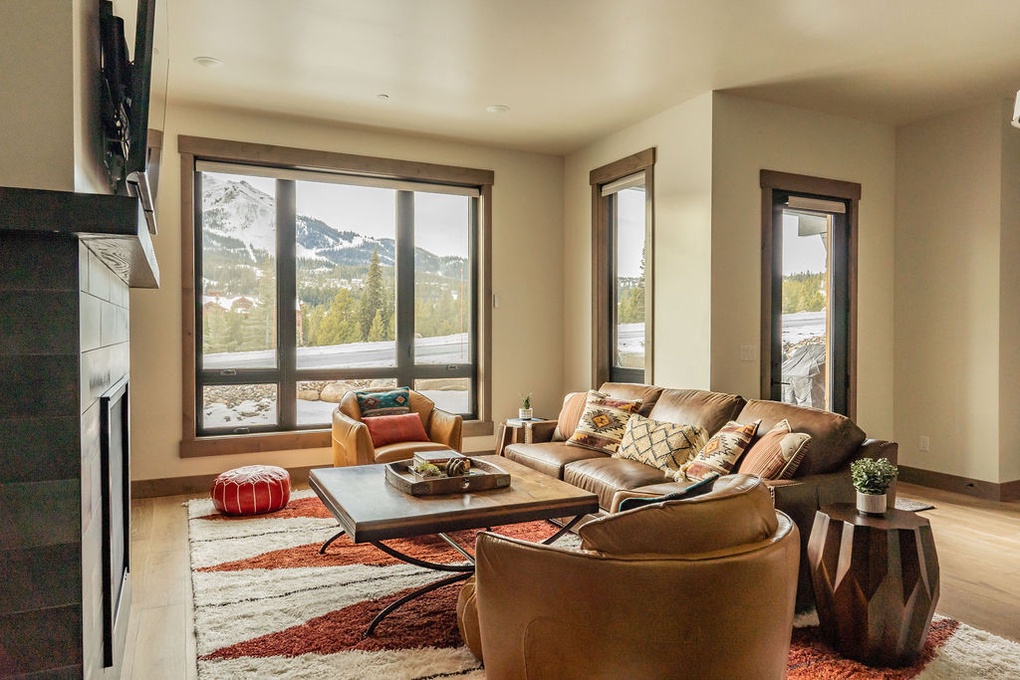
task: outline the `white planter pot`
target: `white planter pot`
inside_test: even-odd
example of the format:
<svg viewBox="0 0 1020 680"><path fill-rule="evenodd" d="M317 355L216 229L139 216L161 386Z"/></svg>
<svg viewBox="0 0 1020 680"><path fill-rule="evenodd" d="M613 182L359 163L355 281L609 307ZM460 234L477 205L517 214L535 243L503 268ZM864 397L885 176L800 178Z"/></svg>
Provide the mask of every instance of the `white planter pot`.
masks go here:
<svg viewBox="0 0 1020 680"><path fill-rule="evenodd" d="M526 420L530 420L533 416L533 409L530 408L526 409L523 408L519 409L519 419Z"/></svg>
<svg viewBox="0 0 1020 680"><path fill-rule="evenodd" d="M868 494L858 491L856 497L856 504L857 510L861 513L871 515L883 515L887 509L887 494Z"/></svg>

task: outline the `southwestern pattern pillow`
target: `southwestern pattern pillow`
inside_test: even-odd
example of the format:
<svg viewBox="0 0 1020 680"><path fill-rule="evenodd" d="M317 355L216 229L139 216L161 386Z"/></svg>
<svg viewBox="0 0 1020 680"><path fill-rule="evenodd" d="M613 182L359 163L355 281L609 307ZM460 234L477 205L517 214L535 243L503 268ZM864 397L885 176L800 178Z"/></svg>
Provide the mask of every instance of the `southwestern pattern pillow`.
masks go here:
<svg viewBox="0 0 1020 680"><path fill-rule="evenodd" d="M583 447L609 454L612 454L618 450L627 422L632 414L637 413L641 405L641 400L634 401L616 398L590 389L586 398L585 407L574 434L565 442L569 445Z"/></svg>
<svg viewBox="0 0 1020 680"><path fill-rule="evenodd" d="M761 422L760 419L744 425L732 420L712 436L693 460L680 468L674 477L675 481L698 481L713 471L723 475L729 474L753 438Z"/></svg>
<svg viewBox="0 0 1020 680"><path fill-rule="evenodd" d="M355 393L362 418L406 414L410 412L409 388L405 387L387 391L356 391Z"/></svg>
<svg viewBox="0 0 1020 680"><path fill-rule="evenodd" d="M707 431L697 426L657 421L635 414L627 422L619 449L613 457L631 459L662 470L668 473L674 473L684 464L694 457L704 445L708 437Z"/></svg>
<svg viewBox="0 0 1020 680"><path fill-rule="evenodd" d="M807 451L811 438L809 434L792 432L788 421L784 419L778 423L752 446L738 468L738 472L756 475L764 479L791 479Z"/></svg>

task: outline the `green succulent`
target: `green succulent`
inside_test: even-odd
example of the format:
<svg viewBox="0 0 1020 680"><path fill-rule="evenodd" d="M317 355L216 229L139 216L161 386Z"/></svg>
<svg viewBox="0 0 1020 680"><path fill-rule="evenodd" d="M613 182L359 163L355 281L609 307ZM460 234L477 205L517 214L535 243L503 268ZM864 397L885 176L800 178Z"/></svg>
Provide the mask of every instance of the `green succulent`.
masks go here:
<svg viewBox="0 0 1020 680"><path fill-rule="evenodd" d="M886 458L862 458L851 463L851 472L852 482L857 491L867 494L878 495L885 494L888 488L898 473L898 468Z"/></svg>
<svg viewBox="0 0 1020 680"><path fill-rule="evenodd" d="M532 393L525 394L527 395L522 395L521 408L523 409L527 409L531 408L531 401Z"/></svg>
<svg viewBox="0 0 1020 680"><path fill-rule="evenodd" d="M442 472L439 467L431 463L424 462L416 465L413 469L416 473L424 477L429 477L440 476Z"/></svg>

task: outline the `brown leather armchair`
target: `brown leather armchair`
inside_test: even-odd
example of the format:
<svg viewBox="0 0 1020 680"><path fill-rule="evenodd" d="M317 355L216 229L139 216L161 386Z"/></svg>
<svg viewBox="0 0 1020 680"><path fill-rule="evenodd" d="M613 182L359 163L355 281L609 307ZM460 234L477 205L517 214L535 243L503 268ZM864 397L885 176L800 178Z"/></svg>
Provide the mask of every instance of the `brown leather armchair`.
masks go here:
<svg viewBox="0 0 1020 680"><path fill-rule="evenodd" d="M697 498L657 503L593 520L577 530L583 541L580 552L531 543L484 532L479 535L476 547L476 575L463 589L458 606L459 621L466 644L484 660L487 678L784 678L791 638L800 551L798 529L788 516L774 509L768 490L755 476L735 475L719 479L711 492Z"/></svg>
<svg viewBox="0 0 1020 680"><path fill-rule="evenodd" d="M414 451L453 449L460 452L462 445L462 417L439 409L432 400L419 392L411 390L409 408L419 415L430 441L398 442L375 448L367 427L362 421L361 414L356 395L352 390L345 393L333 414L332 423L332 445L334 466L344 466L391 462L411 458Z"/></svg>

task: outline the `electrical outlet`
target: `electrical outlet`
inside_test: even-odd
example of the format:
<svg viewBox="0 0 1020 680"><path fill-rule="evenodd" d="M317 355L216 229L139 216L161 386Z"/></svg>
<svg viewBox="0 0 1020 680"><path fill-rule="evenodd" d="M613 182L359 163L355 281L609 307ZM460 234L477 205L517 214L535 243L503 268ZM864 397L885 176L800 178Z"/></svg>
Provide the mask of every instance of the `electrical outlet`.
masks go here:
<svg viewBox="0 0 1020 680"><path fill-rule="evenodd" d="M758 348L754 345L745 344L740 346L740 357L742 362L750 362L758 360Z"/></svg>
<svg viewBox="0 0 1020 680"><path fill-rule="evenodd" d="M919 439L919 444L918 446L920 451L926 452L930 450L930 440L928 436L922 435Z"/></svg>

